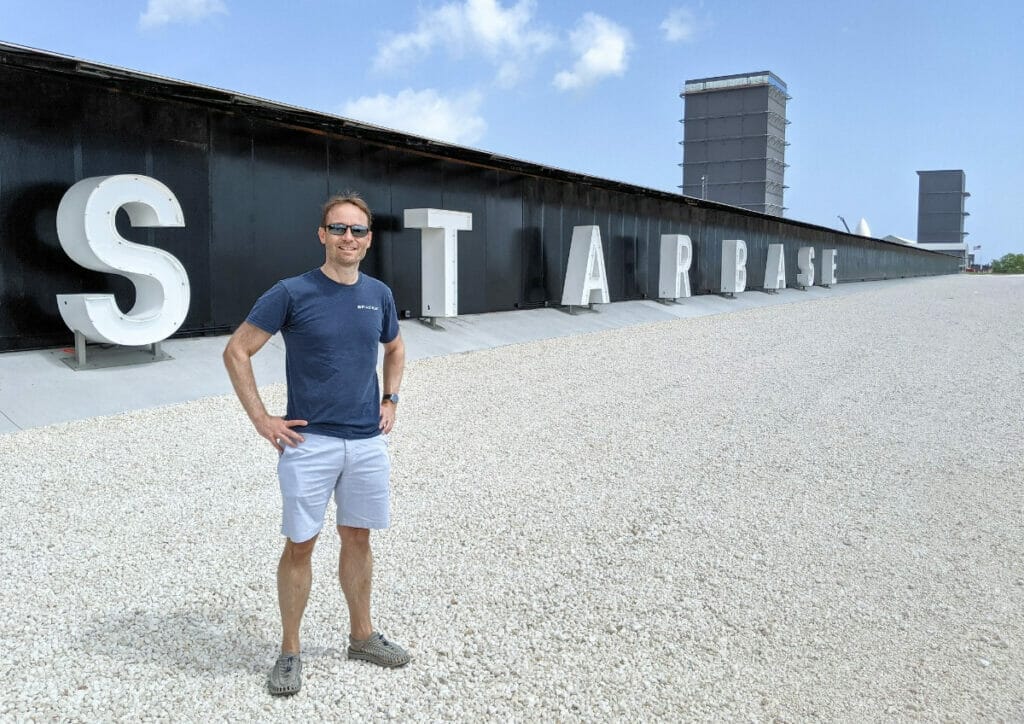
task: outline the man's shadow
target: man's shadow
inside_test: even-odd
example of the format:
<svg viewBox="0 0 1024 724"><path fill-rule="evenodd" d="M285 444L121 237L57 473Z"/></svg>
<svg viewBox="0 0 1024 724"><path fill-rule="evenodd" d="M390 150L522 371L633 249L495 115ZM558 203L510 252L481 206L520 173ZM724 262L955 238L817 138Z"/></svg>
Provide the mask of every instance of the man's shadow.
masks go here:
<svg viewBox="0 0 1024 724"><path fill-rule="evenodd" d="M275 653L276 644L268 638L264 622L257 614L244 614L228 609L203 606L162 612L138 609L101 616L87 621L77 643L79 649L92 655L108 657L127 664L139 665L176 666L199 672L238 670L252 674L265 673L268 659Z"/></svg>
<svg viewBox="0 0 1024 724"><path fill-rule="evenodd" d="M262 676L278 654L279 640L276 628L271 632L266 628L277 626L258 613L247 613L208 605L162 612L138 608L95 618L85 623L76 648L95 656L105 656L133 666L155 665L161 667L172 666L196 672L211 673L231 670ZM303 660L319 658L346 658L345 648L318 646L303 646Z"/></svg>

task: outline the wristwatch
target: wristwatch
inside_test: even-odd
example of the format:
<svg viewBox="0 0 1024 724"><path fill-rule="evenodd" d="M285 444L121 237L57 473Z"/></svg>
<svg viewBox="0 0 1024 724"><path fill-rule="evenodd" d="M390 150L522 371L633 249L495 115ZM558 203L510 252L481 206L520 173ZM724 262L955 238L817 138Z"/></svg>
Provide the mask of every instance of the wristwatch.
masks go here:
<svg viewBox="0 0 1024 724"><path fill-rule="evenodd" d="M383 394L382 402L389 401L396 405L398 404L399 400L399 395L396 393Z"/></svg>

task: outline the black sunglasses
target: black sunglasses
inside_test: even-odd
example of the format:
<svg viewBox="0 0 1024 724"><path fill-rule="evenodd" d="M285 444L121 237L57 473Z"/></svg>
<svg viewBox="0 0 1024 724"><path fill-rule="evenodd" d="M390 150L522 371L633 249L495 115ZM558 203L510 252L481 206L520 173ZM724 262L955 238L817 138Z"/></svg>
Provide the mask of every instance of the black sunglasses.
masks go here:
<svg viewBox="0 0 1024 724"><path fill-rule="evenodd" d="M362 225L350 225L342 223L332 223L324 226L328 233L338 236L343 236L347 231L351 231L352 236L356 238L364 238L370 231L369 227Z"/></svg>

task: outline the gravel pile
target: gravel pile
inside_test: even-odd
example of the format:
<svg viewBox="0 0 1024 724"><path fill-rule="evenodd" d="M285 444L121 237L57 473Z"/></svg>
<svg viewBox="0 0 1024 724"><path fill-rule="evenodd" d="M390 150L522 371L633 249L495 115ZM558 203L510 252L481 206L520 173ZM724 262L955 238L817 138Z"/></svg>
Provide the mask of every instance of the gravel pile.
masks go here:
<svg viewBox="0 0 1024 724"><path fill-rule="evenodd" d="M382 630L413 653L411 665L393 672L345 659L346 614L334 577L338 542L328 527L314 557L314 587L304 626L305 688L291 700L270 699L264 681L280 640L274 574L280 543L274 451L255 435L232 396L0 436L0 515L3 519L0 719L229 719L574 720L1022 720L1024 711L1024 279L962 276L913 281L837 298L537 342L410 363L394 439L394 528L376 535L375 619ZM264 389L273 408L283 409L284 389Z"/></svg>

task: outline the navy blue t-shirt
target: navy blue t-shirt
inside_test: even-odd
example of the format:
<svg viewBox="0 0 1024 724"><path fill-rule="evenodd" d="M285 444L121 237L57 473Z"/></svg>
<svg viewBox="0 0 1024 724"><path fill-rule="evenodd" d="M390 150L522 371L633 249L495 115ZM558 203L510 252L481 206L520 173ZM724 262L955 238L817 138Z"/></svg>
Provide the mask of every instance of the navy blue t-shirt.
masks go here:
<svg viewBox="0 0 1024 724"><path fill-rule="evenodd" d="M298 431L349 439L365 439L378 435L381 397L376 369L379 344L393 341L400 331L392 292L383 282L361 273L354 285L344 285L331 280L319 268L298 276L280 281L258 299L248 317L248 322L271 334L281 331L286 345L287 419L305 419L309 424Z"/></svg>

